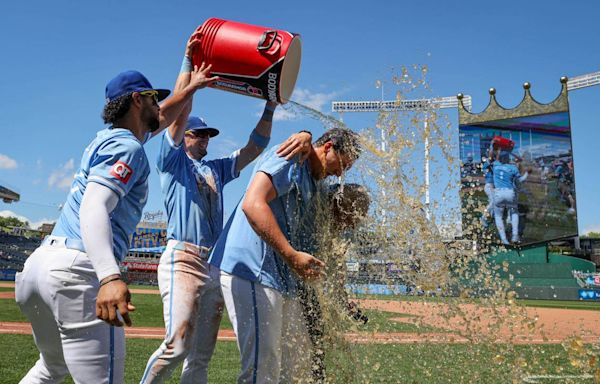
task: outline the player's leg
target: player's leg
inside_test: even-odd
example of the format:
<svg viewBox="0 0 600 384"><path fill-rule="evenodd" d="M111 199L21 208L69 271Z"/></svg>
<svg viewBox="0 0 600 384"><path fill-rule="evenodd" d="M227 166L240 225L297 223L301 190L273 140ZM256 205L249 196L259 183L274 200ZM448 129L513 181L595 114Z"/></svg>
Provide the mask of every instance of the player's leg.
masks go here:
<svg viewBox="0 0 600 384"><path fill-rule="evenodd" d="M503 217L503 212L506 205L506 199L507 197L505 191L508 191L505 189L500 189L496 188L494 192L494 218L497 229L501 240L503 244L509 244L507 237Z"/></svg>
<svg viewBox="0 0 600 384"><path fill-rule="evenodd" d="M238 347L240 351L241 367L241 372L238 378L238 383L279 383L279 378L281 363L281 336L283 312L283 298L280 292L262 285L226 273L221 271L221 284L226 307L237 338Z"/></svg>
<svg viewBox="0 0 600 384"><path fill-rule="evenodd" d="M280 383L307 383L312 381L312 363L311 354L307 353L312 347L301 304L297 297L285 297L283 303L283 317L281 349L281 364Z"/></svg>
<svg viewBox="0 0 600 384"><path fill-rule="evenodd" d="M489 217L493 216L494 206L494 184L490 183L486 183L484 186L484 191L488 198L488 205L487 205L483 215L482 214L482 219L483 225L487 227L488 223L488 221L487 221Z"/></svg>
<svg viewBox="0 0 600 384"><path fill-rule="evenodd" d="M198 312L195 328L194 340L184 363L180 382L183 384L190 383L201 383L203 384L208 382L208 365L213 354L223 313L224 303L220 282L220 270L214 266L208 265L209 273L209 279L206 285L201 292L200 305Z"/></svg>
<svg viewBox="0 0 600 384"><path fill-rule="evenodd" d="M519 242L519 221L520 221L518 209L517 195L513 189L512 191L512 195L509 196L508 208L511 219L512 234L511 239L512 242Z"/></svg>
<svg viewBox="0 0 600 384"><path fill-rule="evenodd" d="M56 322L51 308L44 300L38 289L38 282L39 278L47 275L47 263L53 255L45 251L47 247L40 247L26 261L23 271L16 275L15 298L21 310L31 323L35 343L40 353L38 360L20 382L24 384L35 383L52 383L61 382L68 372L66 364L64 360L60 336Z"/></svg>
<svg viewBox="0 0 600 384"><path fill-rule="evenodd" d="M189 352L194 335L194 321L198 312L200 293L208 277L205 262L179 242L170 242L160 260L158 271L159 287L163 303L163 313L166 332L164 340L159 347L150 357L140 383L160 383L170 377L173 371L185 358Z"/></svg>
<svg viewBox="0 0 600 384"><path fill-rule="evenodd" d="M324 334L324 330L323 317L320 303L315 291L312 287L300 283L298 288L299 298L304 318L311 344L311 358L312 382L319 384L325 382L325 367L323 338Z"/></svg>
<svg viewBox="0 0 600 384"><path fill-rule="evenodd" d="M47 279L47 285L51 287L48 299L53 301L54 315L58 322L65 362L75 383L94 383L105 384L123 382L124 373L125 347L124 329L119 327L112 327L96 317L96 298L98 293L99 285L93 265L84 253L76 252L75 257L64 258L71 260L62 267L50 270Z"/></svg>

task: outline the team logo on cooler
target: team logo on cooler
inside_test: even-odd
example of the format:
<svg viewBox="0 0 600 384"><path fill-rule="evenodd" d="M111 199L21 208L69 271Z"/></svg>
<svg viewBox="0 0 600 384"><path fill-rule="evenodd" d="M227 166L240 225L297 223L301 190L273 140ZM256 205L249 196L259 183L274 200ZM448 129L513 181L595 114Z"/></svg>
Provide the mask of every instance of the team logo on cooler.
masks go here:
<svg viewBox="0 0 600 384"><path fill-rule="evenodd" d="M110 173L113 176L125 184L127 183L131 176L133 172L131 168L125 163L120 161L117 161L112 167Z"/></svg>

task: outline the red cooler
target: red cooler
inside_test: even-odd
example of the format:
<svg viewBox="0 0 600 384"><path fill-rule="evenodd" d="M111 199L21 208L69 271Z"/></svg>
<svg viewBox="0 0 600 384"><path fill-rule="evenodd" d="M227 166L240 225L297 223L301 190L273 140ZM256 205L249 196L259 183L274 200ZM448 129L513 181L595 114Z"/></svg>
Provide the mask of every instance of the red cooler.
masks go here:
<svg viewBox="0 0 600 384"><path fill-rule="evenodd" d="M211 75L216 75L220 77L220 81L215 82L211 87L250 96L261 98L280 103L288 102L294 89L300 67L301 57L301 41L299 35L285 31L272 29L214 18L210 18L196 30L201 33L201 43L197 45L192 58L193 64L199 66L203 61L212 65Z"/></svg>
<svg viewBox="0 0 600 384"><path fill-rule="evenodd" d="M492 140L493 145L495 149L499 148L503 150L510 151L512 151L514 147L515 143L513 140L500 136L494 136Z"/></svg>

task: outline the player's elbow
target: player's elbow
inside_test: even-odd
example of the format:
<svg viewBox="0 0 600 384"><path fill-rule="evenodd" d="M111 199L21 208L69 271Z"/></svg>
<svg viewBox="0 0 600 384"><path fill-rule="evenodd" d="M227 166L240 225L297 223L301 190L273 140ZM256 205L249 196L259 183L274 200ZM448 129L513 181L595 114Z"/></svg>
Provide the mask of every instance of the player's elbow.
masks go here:
<svg viewBox="0 0 600 384"><path fill-rule="evenodd" d="M255 199L249 198L247 197L243 200L241 209L248 218L252 217L257 210L257 203Z"/></svg>
<svg viewBox="0 0 600 384"><path fill-rule="evenodd" d="M243 201L241 208L243 212L251 224L257 221L259 216L264 210L266 203L257 198L250 196L246 196Z"/></svg>

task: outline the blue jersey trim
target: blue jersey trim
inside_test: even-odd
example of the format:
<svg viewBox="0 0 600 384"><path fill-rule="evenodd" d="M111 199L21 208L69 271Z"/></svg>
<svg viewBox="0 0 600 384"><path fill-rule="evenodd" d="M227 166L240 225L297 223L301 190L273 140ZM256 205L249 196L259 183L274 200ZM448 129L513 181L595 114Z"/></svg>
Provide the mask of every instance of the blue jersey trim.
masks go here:
<svg viewBox="0 0 600 384"><path fill-rule="evenodd" d="M110 333L110 354L109 373L108 371L109 377L109 384L113 384L114 368L114 327L110 325L109 335Z"/></svg>
<svg viewBox="0 0 600 384"><path fill-rule="evenodd" d="M170 281L169 314L169 326L167 332L167 337L171 337L172 326L172 322L173 324L172 317L173 313L172 311L173 305L174 281L175 283L174 276L174 268L175 264L174 263L175 249L174 247L171 251L171 264Z"/></svg>
<svg viewBox="0 0 600 384"><path fill-rule="evenodd" d="M260 326L259 328L258 310L257 305L256 294L255 283L251 282L251 287L253 303L254 314L255 326L255 349L253 377L253 383L255 384L257 381L258 362L259 352L259 334Z"/></svg>
<svg viewBox="0 0 600 384"><path fill-rule="evenodd" d="M122 188L116 183L108 179L99 176L93 175L88 178L88 183L90 182L94 182L107 187L108 188L112 190L119 195L120 198L124 197L126 194L125 190Z"/></svg>

